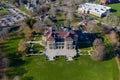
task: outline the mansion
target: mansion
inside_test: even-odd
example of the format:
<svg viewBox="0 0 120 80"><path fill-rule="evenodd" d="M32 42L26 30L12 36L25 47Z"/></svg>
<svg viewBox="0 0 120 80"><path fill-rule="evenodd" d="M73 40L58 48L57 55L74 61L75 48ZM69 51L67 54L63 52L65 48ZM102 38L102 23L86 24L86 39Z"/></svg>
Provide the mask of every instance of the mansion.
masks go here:
<svg viewBox="0 0 120 80"><path fill-rule="evenodd" d="M57 56L65 56L67 60L73 60L73 56L74 58L77 54L76 49L76 47L78 43L77 44L78 40L78 36L79 37L77 33L73 30L69 29L71 30L65 29L67 30L63 29L65 30L57 30L52 28L48 28L45 32L43 37L42 38L43 42L44 40L46 44L46 49L45 54L48 58L48 60L55 60L53 59Z"/></svg>

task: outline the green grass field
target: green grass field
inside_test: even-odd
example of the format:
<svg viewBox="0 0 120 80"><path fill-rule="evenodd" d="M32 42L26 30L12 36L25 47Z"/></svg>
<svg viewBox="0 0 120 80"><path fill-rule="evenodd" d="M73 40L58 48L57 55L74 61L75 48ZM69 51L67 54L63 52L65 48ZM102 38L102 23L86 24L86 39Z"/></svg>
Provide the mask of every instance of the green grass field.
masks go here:
<svg viewBox="0 0 120 80"><path fill-rule="evenodd" d="M20 7L19 9L24 12L27 13L28 13L27 9L23 7Z"/></svg>
<svg viewBox="0 0 120 80"><path fill-rule="evenodd" d="M4 8L0 10L0 14L6 15L10 13L9 11Z"/></svg>
<svg viewBox="0 0 120 80"><path fill-rule="evenodd" d="M109 6L113 9L117 11L113 12L114 15L119 16L120 16L120 3L115 3L117 4L111 4L107 6Z"/></svg>
<svg viewBox="0 0 120 80"><path fill-rule="evenodd" d="M89 56L82 56L77 59L79 60L75 60L71 62L65 61L65 59L64 58L60 58L57 60L52 62L46 61L44 57L40 56L41 57L30 57L26 58L27 63L29 63L24 66L24 67L28 72L24 74L23 78L24 77L27 76L31 76L32 80L120 80L119 73L116 63L115 59L114 59L107 61L102 62L98 62L91 60ZM26 78L24 79L26 80Z"/></svg>
<svg viewBox="0 0 120 80"><path fill-rule="evenodd" d="M25 60L20 59L23 57L16 55L17 51L18 44L19 42L23 37L17 37L19 36L15 33L12 33L10 36L10 40L9 40L5 42L0 44L2 47L5 53L7 53L7 55L11 61L11 65L8 72L9 80L13 80L13 78L15 75L19 75L21 78L21 80L120 80L120 73L117 67L117 66L116 62L114 58L113 59L101 62L98 62L91 60L92 59L88 56L81 56L75 60L70 62L65 60L65 58L61 57L59 58L55 61L47 61L45 57L43 56L37 56L25 57Z"/></svg>

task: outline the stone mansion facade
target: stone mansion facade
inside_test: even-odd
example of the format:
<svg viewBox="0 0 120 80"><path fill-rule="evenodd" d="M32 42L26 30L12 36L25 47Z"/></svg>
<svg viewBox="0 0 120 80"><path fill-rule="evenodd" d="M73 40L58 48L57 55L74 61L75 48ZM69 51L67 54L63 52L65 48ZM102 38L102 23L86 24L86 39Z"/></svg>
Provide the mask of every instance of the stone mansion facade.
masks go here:
<svg viewBox="0 0 120 80"><path fill-rule="evenodd" d="M77 55L76 48L76 47L78 40L78 35L75 31L71 30L64 30L66 29L62 30L58 30L54 29L51 27L52 28L48 28L45 32L43 37L42 38L43 42L44 40L46 44L46 48L45 55L47 56L48 60L55 60L53 59L57 56L65 56L67 60L73 60L73 57Z"/></svg>

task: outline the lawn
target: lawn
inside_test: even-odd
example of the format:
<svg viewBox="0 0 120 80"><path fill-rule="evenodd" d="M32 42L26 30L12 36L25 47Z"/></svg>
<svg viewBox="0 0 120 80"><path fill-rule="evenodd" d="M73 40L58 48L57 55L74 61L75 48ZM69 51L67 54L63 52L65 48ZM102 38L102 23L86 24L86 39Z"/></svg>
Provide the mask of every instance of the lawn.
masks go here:
<svg viewBox="0 0 120 80"><path fill-rule="evenodd" d="M28 13L27 9L24 7L20 7L19 9L24 12L27 13Z"/></svg>
<svg viewBox="0 0 120 80"><path fill-rule="evenodd" d="M120 3L116 3L115 4L111 4L107 5L110 6L113 10L114 8L114 10L113 14L117 16L120 16Z"/></svg>
<svg viewBox="0 0 120 80"><path fill-rule="evenodd" d="M0 14L6 15L10 13L9 11L4 8L3 7L0 11Z"/></svg>
<svg viewBox="0 0 120 80"><path fill-rule="evenodd" d="M120 80L119 74L120 76L119 70L118 70L116 62L114 58L113 59L101 62L98 62L91 60L92 59L88 56L81 56L75 60L70 62L65 60L63 57L58 58L56 61L47 61L45 57L43 56L36 56L26 57L24 61L23 59L22 61L21 56L16 55L17 51L18 44L21 38L22 40L23 38L24 37L20 37L16 34L18 33L12 33L9 40L4 42L5 43L1 43L1 47L2 46L5 53L7 53L8 56L11 61L10 71L8 71L8 75L10 79L8 80L12 80L13 76L18 75L21 77L21 80Z"/></svg>
<svg viewBox="0 0 120 80"><path fill-rule="evenodd" d="M114 59L107 61L102 62L98 62L91 60L89 56L82 56L78 58L79 59L71 62L65 61L65 59L64 58L60 58L57 60L52 62L46 61L46 59L42 56L39 57L35 56L37 57L33 56L35 57L30 57L26 58L26 62L29 63L24 66L25 70L29 71L23 75L24 79L22 80L28 80L24 77L29 76L33 79L30 80L120 80L119 73L115 59Z"/></svg>

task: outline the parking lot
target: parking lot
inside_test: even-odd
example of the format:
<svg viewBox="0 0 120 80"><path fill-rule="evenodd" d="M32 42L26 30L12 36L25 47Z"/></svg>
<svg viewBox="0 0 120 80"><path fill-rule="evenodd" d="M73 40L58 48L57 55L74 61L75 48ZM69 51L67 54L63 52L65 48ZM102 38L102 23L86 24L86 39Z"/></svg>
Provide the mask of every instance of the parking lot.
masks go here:
<svg viewBox="0 0 120 80"><path fill-rule="evenodd" d="M22 21L24 21L25 17L26 17L23 12L22 12L16 8L8 6L5 6L3 7L11 13L7 15L1 16L0 21L0 25L3 26L9 26L17 24Z"/></svg>

